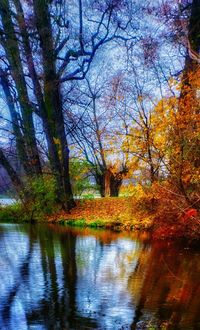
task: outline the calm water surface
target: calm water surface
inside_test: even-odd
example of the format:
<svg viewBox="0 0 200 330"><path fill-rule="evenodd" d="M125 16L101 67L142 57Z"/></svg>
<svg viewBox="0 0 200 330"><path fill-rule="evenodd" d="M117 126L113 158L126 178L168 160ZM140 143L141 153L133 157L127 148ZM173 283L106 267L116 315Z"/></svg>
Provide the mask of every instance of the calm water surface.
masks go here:
<svg viewBox="0 0 200 330"><path fill-rule="evenodd" d="M183 247L176 247L162 243L150 245L145 233L139 238L129 235L120 234L107 231L92 231L88 229L80 230L53 225L44 226L40 225L26 225L0 224L0 330L51 329L148 329L152 330L157 329L200 329L200 253Z"/></svg>

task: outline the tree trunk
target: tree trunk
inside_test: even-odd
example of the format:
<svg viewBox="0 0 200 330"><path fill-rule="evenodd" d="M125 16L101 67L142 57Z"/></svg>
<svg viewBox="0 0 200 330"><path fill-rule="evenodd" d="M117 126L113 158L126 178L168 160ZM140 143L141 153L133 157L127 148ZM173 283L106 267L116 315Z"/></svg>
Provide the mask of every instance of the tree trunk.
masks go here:
<svg viewBox="0 0 200 330"><path fill-rule="evenodd" d="M183 195L187 202L191 203L188 193L188 188L198 190L198 183L190 185L184 183L184 174L185 162L189 161L191 166L190 172L191 176L198 170L200 155L200 147L199 142L194 133L199 129L198 125L198 121L195 116L199 115L199 101L197 95L197 89L196 80L199 74L199 62L200 40L200 0L193 0L191 7L191 11L188 29L188 49L185 60L185 65L182 78L182 87L179 99L179 122L175 130L175 143L179 144L180 151L175 162L172 158L172 163L176 163L175 170L177 176L177 184L180 191ZM191 118L189 120L185 118Z"/></svg>
<svg viewBox="0 0 200 330"><path fill-rule="evenodd" d="M53 39L47 2L43 0L42 1L36 0L34 2L34 9L36 24L40 40L41 47L43 60L44 80L44 99L47 113L48 127L51 131L51 136L53 137L56 147L61 169L60 173L61 179L62 184L60 188L63 192L63 196L67 203L67 208L69 209L74 206L71 184L70 185L69 164L69 150L65 131L63 114L62 109L62 100L59 81L59 77L57 76L56 69L55 57Z"/></svg>
<svg viewBox="0 0 200 330"><path fill-rule="evenodd" d="M17 16L23 43L27 64L32 81L33 85L34 92L37 100L38 106L38 115L42 118L43 126L47 141L49 157L50 165L52 172L56 182L56 194L59 202L62 204L65 202L65 195L63 183L63 179L61 163L60 161L58 148L55 142L56 133L55 132L55 122L56 116L52 115L51 119L48 106L48 102L45 103L42 90L38 78L37 73L35 69L34 60L32 55L32 51L30 45L28 33L24 16L23 9L19 0L14 0L15 5L17 10Z"/></svg>
<svg viewBox="0 0 200 330"><path fill-rule="evenodd" d="M99 190L101 197L118 197L119 195L119 191L123 181L123 179L127 172L127 170L125 169L117 173L111 173L113 172L109 169L105 169L102 174L98 173L95 173L94 175L96 182L99 187Z"/></svg>
<svg viewBox="0 0 200 330"><path fill-rule="evenodd" d="M111 196L111 180L112 174L110 170L109 169L107 170L106 168L104 175L104 179L105 193L105 197L107 197Z"/></svg>
<svg viewBox="0 0 200 330"><path fill-rule="evenodd" d="M16 147L18 156L26 174L28 176L31 172L28 156L26 150L24 138L20 128L19 120L19 114L16 112L14 102L11 94L8 80L5 72L0 68L0 82L4 92L9 110L12 122L12 126L14 135L16 140Z"/></svg>
<svg viewBox="0 0 200 330"><path fill-rule="evenodd" d="M122 176L119 176L115 175L117 176L112 175L110 181L110 196L113 197L118 197L119 195L120 188L122 184L123 179Z"/></svg>
<svg viewBox="0 0 200 330"><path fill-rule="evenodd" d="M11 73L15 83L18 95L21 110L22 114L24 139L26 144L26 151L29 158L29 162L31 171L30 175L41 175L42 173L40 161L39 154L36 141L34 124L33 123L33 109L30 103L26 86L20 54L20 52L11 16L11 12L8 1L0 1L0 13L2 21L3 28L5 33L5 38L1 37L1 42L6 52L10 65Z"/></svg>
<svg viewBox="0 0 200 330"><path fill-rule="evenodd" d="M23 183L16 172L12 166L9 161L4 154L3 150L0 147L0 163L4 168L7 172L16 191L20 198L22 195L22 193L24 189L24 187Z"/></svg>
<svg viewBox="0 0 200 330"><path fill-rule="evenodd" d="M101 197L105 197L105 184L104 175L96 171L92 174L94 174L94 176L96 183L98 187L99 192L101 196Z"/></svg>

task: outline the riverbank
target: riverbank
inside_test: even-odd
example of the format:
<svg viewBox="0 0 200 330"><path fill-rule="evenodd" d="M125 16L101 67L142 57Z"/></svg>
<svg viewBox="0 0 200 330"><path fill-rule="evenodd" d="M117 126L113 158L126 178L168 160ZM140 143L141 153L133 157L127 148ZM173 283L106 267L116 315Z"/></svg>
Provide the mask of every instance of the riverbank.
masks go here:
<svg viewBox="0 0 200 330"><path fill-rule="evenodd" d="M122 230L150 230L153 225L153 215L151 212L147 212L137 207L136 203L133 197L111 197L107 198L101 198L89 200L80 200L76 202L76 207L69 213L62 211L52 215L48 217L48 222L57 222L68 225L75 226L82 226L94 227L108 228Z"/></svg>
<svg viewBox="0 0 200 330"><path fill-rule="evenodd" d="M184 239L190 241L200 241L200 218L197 209L187 208L182 206L180 210L174 207L174 201L164 203L162 198L157 198L148 196L148 197L138 199L134 197L116 197L102 198L87 200L82 200L76 201L76 207L68 213L63 211L56 210L52 213L48 215L38 216L34 219L34 213L27 214L25 208L17 204L5 207L0 210L0 221L35 222L59 223L63 225L67 225L81 227L102 228L120 231L149 231L154 239L162 239L179 240Z"/></svg>
<svg viewBox="0 0 200 330"><path fill-rule="evenodd" d="M91 200L78 201L76 207L70 213L60 212L52 216L48 217L48 222L53 222L73 226L99 228L106 228L121 231L127 230L130 231L149 231L154 239L186 240L190 241L200 241L200 218L197 209L187 208L179 210L174 206L174 203L170 204L163 203L164 200L153 197L145 199L136 199L133 197L121 197L119 198L107 198Z"/></svg>

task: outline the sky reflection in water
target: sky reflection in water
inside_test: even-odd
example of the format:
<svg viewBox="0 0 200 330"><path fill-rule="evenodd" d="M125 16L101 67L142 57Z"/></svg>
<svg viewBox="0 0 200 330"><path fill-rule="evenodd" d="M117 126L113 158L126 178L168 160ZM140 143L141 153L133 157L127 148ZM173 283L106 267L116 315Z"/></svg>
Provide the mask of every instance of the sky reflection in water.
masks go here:
<svg viewBox="0 0 200 330"><path fill-rule="evenodd" d="M77 230L54 225L45 226L39 225L14 225L0 224L0 330L49 329L148 329L200 329L200 286L199 282L200 274L200 260L198 252L167 245L163 243L149 244L144 234L140 239L127 235L119 234L106 231Z"/></svg>

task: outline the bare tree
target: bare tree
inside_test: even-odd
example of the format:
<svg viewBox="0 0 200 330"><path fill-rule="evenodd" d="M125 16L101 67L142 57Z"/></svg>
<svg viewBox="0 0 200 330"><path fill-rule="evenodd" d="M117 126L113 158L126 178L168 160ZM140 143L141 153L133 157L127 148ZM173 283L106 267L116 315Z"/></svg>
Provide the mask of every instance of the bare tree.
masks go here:
<svg viewBox="0 0 200 330"><path fill-rule="evenodd" d="M4 50L7 63L10 67L7 71L11 76L13 87L17 94L17 101L20 107L22 125L18 132L22 131L28 159L23 165L30 164L35 173L41 174L41 167L34 124L34 113L41 118L47 142L51 169L56 179L58 199L64 207L69 209L74 205L69 174L69 149L63 115L63 94L64 86L72 81L83 80L87 74L97 52L102 46L114 40L120 40L124 42L135 40L135 35L130 33L131 19L126 4L120 1L109 1L102 4L93 1L87 2L83 1L74 2L34 0L33 3L25 4L19 0L11 0L1 2L0 10L2 25L1 34L1 45ZM5 85L5 75L1 75ZM1 67L5 72L5 66ZM17 150L20 155L21 150ZM21 159L26 158L21 155Z"/></svg>
<svg viewBox="0 0 200 330"><path fill-rule="evenodd" d="M126 158L124 158L120 150L120 143L117 142L116 135L116 131L122 129L121 125L122 123L111 103L110 96L108 92L111 81L104 79L100 82L97 73L97 78L93 82L86 78L86 82L84 86L82 85L79 90L80 95L79 102L80 106L76 110L77 114L68 113L69 118L72 122L71 133L72 138L81 154L87 160L90 171L94 178L99 189L101 196L118 196L123 179L128 172Z"/></svg>

